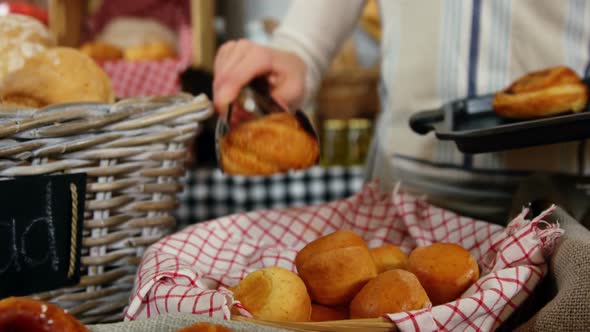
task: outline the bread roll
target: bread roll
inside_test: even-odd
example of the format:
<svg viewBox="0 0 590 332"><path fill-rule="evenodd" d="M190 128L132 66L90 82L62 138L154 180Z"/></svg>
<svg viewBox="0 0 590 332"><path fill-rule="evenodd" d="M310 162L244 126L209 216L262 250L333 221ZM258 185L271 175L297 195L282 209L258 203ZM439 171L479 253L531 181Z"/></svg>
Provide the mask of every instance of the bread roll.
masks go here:
<svg viewBox="0 0 590 332"><path fill-rule="evenodd" d="M160 41L166 43L170 48L174 48L177 44L177 37L175 32L163 24L153 19L136 17L122 16L111 19L96 38L99 40L114 45L122 49L137 47L155 41Z"/></svg>
<svg viewBox="0 0 590 332"><path fill-rule="evenodd" d="M231 130L229 134L221 140L220 152L223 169L227 174L250 175L269 175L290 170L307 168L315 164L319 155L319 148L317 140L304 130L294 116L286 113L276 113L257 119L246 122Z"/></svg>
<svg viewBox="0 0 590 332"><path fill-rule="evenodd" d="M177 330L177 332L232 332L232 330L222 325L210 323L199 323Z"/></svg>
<svg viewBox="0 0 590 332"><path fill-rule="evenodd" d="M29 59L22 68L12 73L5 79L0 87L0 100L5 104L11 104L38 108L57 103L72 102L114 102L114 95L109 77L91 58L78 50L70 48L54 48L42 52Z"/></svg>
<svg viewBox="0 0 590 332"><path fill-rule="evenodd" d="M414 274L404 270L398 269L396 270L390 270L380 274L375 278L368 282L355 297L350 304L350 316L352 319L359 318L376 318L386 314L391 314L406 311L416 310L424 308L428 305L429 299L424 289Z"/></svg>
<svg viewBox="0 0 590 332"><path fill-rule="evenodd" d="M173 47L164 42L160 41L152 41L147 43L136 46L126 48L124 51L124 58L130 61L153 60L162 60L168 58L176 57L176 53Z"/></svg>
<svg viewBox="0 0 590 332"><path fill-rule="evenodd" d="M530 73L520 78L505 89L496 94L493 103L493 108L496 113L503 117L519 119L527 119L545 117L570 111L577 112L584 110L588 100L588 88L574 71L567 67L560 66Z"/></svg>
<svg viewBox="0 0 590 332"><path fill-rule="evenodd" d="M377 248L369 249L379 274L388 270L399 269L407 269L408 257L405 252L402 251L400 247L393 245L385 245Z"/></svg>
<svg viewBox="0 0 590 332"><path fill-rule="evenodd" d="M22 68L26 60L40 52L48 48L55 46L56 42L55 39L44 25L36 19L28 16L13 14L0 16L0 81L4 80L8 74Z"/></svg>
<svg viewBox="0 0 590 332"><path fill-rule="evenodd" d="M0 300L0 331L21 332L34 332L38 331L49 332L88 332L88 330L84 325L71 315L54 304L23 297L11 297Z"/></svg>
<svg viewBox="0 0 590 332"><path fill-rule="evenodd" d="M114 45L105 42L98 41L94 42L90 42L83 44L80 48L81 51L96 60L102 61L107 60L117 60L123 58L123 53L121 49Z"/></svg>
<svg viewBox="0 0 590 332"><path fill-rule="evenodd" d="M310 320L314 322L342 320L348 319L349 315L348 314L348 308L344 307L329 307L318 304L312 303L311 319Z"/></svg>
<svg viewBox="0 0 590 332"><path fill-rule="evenodd" d="M312 299L317 303L329 306L346 306L363 286L371 279L377 275L377 270L364 240L352 231L346 230L339 230L309 243L297 254L295 262L299 274L305 283Z"/></svg>
<svg viewBox="0 0 590 332"><path fill-rule="evenodd" d="M251 273L245 278L235 287L231 289L233 291L235 300L240 301L245 308L257 319L281 321L309 321L311 313L311 301L303 281L294 273L286 269L278 267L268 267Z"/></svg>
<svg viewBox="0 0 590 332"><path fill-rule="evenodd" d="M409 259L408 270L414 273L418 278L425 289L434 306L452 301L456 299L472 285L479 277L479 269L476 261L472 255L460 245L449 243L436 243L431 245L417 248L410 253Z"/></svg>

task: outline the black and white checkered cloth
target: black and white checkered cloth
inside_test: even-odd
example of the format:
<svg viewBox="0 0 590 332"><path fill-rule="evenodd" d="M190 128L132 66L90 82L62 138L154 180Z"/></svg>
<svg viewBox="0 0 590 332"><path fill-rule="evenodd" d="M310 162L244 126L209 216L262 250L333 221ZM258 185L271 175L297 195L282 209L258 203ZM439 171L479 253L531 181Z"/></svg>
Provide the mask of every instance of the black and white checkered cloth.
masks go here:
<svg viewBox="0 0 590 332"><path fill-rule="evenodd" d="M180 206L177 212L178 226L182 227L193 223L204 221L239 212L262 209L319 204L351 196L362 188L363 180L363 167L314 167L309 170L266 177L252 177L232 176L224 174L218 169L199 169L189 172L184 192L180 196Z"/></svg>

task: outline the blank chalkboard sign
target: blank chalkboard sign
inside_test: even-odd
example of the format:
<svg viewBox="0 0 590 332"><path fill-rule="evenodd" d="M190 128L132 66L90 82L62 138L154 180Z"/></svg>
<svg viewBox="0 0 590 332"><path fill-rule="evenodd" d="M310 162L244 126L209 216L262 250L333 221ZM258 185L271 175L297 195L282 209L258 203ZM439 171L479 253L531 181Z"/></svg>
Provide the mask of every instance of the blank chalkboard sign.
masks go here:
<svg viewBox="0 0 590 332"><path fill-rule="evenodd" d="M80 257L83 223L86 182L86 174L69 174L67 175L35 176L21 177L0 181L0 297L19 296L55 289L76 284L80 277Z"/></svg>

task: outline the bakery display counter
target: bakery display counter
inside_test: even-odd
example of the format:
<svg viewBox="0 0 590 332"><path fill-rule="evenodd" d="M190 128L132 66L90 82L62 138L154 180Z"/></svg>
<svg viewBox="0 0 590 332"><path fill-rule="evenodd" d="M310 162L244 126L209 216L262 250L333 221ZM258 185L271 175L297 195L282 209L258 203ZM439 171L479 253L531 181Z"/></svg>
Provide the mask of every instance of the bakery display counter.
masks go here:
<svg viewBox="0 0 590 332"><path fill-rule="evenodd" d="M328 167L319 166L302 171L265 177L247 177L227 175L215 168L199 168L189 171L186 180L185 189L180 196L180 205L177 211L178 227L181 228L190 224L201 222L236 213L262 209L314 205L348 197L356 193L362 188L363 180L363 166L349 167L336 166Z"/></svg>

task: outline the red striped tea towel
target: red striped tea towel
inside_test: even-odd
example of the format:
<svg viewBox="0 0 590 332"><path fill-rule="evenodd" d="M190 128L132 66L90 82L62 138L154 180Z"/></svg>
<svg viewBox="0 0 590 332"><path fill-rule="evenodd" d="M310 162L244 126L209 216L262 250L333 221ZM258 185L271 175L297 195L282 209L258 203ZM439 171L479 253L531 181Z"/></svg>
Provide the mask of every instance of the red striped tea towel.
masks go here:
<svg viewBox="0 0 590 332"><path fill-rule="evenodd" d="M532 220L525 220L526 211L513 220L506 228L465 217L431 205L418 198L399 192L387 194L380 193L375 184L369 184L358 194L347 199L310 207L259 211L238 214L191 226L156 243L147 250L137 274L136 281L126 313L127 320L151 317L166 313L186 312L230 319L230 306L235 304L231 293L225 289L236 284L250 272L268 266L279 266L295 271L294 260L296 254L304 245L318 237L340 229L350 229L362 236L371 248L387 243L399 245L407 252L416 247L436 242L452 242L460 244L471 252L482 266L481 278L460 299L450 303L416 311L387 315L403 331L424 331L447 330L486 331L492 330L505 320L524 300L546 273L545 255L562 232L559 226L546 223L542 219L553 211L551 208Z"/></svg>

